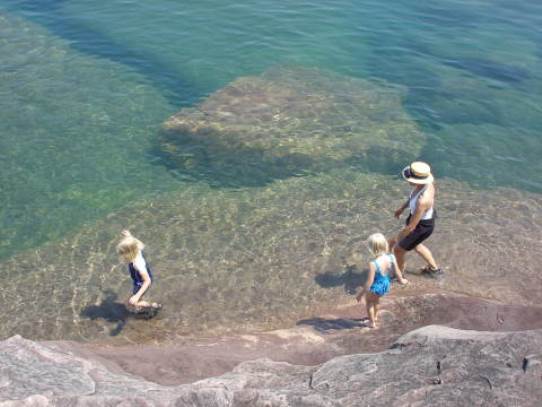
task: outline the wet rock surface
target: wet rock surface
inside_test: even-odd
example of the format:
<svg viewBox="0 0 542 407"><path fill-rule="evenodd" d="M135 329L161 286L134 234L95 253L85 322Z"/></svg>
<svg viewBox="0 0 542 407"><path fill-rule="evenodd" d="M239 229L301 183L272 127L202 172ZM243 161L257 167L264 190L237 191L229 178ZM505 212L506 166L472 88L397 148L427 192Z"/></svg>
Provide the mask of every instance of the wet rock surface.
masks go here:
<svg viewBox="0 0 542 407"><path fill-rule="evenodd" d="M402 222L393 219L394 202L401 202L408 191L398 179L353 173L348 177L337 177L332 174L288 180L265 188L234 192L191 189L155 200L134 204L129 211L120 211L66 239L22 254L0 264L5 282L0 297L4 311L0 316L0 332L4 338L17 334L37 339L111 340L126 344L182 340L187 336L215 336L227 333L246 333L287 327L322 314L339 305L354 303L353 295L364 281L367 256L364 240L371 232L382 231L389 235L401 227ZM427 293L458 293L520 305L540 305L540 275L537 254L542 236L542 201L538 195L503 189L492 191L471 191L462 184L443 179L438 182L439 217L434 235L426 242L446 272L444 280L432 280L419 275L417 269L421 264L415 253L408 256L407 275L412 284L408 287L393 286L391 295L423 295ZM165 304L157 318L140 321L128 313L123 303L130 291L130 278L114 253L118 232L127 226L148 245L147 257L157 278L148 296ZM360 253L361 260L350 259L352 252ZM415 311L407 318L420 319ZM464 308L466 319L470 311Z"/></svg>

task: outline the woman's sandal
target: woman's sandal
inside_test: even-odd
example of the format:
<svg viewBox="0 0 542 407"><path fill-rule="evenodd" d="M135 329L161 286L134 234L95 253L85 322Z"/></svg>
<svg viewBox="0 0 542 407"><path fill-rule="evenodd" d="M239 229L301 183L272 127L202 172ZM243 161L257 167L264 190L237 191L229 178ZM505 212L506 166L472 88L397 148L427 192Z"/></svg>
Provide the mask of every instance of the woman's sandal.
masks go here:
<svg viewBox="0 0 542 407"><path fill-rule="evenodd" d="M439 278L443 276L444 275L444 271L440 268L433 269L431 266L427 265L419 271L422 275L426 275L433 278Z"/></svg>
<svg viewBox="0 0 542 407"><path fill-rule="evenodd" d="M427 265L426 266L420 269L420 274L427 274L432 272L433 270L431 266Z"/></svg>

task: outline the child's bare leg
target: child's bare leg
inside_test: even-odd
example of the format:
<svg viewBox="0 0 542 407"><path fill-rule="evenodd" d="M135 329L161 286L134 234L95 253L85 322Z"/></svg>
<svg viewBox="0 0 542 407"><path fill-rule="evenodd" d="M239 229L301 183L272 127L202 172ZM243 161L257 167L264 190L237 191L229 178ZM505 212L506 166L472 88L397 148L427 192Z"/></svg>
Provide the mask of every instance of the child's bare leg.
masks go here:
<svg viewBox="0 0 542 407"><path fill-rule="evenodd" d="M369 326L372 328L376 328L376 322L377 324L375 308L375 304L373 303L371 307L370 324Z"/></svg>
<svg viewBox="0 0 542 407"><path fill-rule="evenodd" d="M375 303L374 304L374 321L377 322L378 322L379 305L380 305L378 296L377 299Z"/></svg>
<svg viewBox="0 0 542 407"><path fill-rule="evenodd" d="M437 269L437 265L433 257L431 252L426 246L422 244L418 244L415 248L416 253L418 253L426 262L432 269Z"/></svg>
<svg viewBox="0 0 542 407"><path fill-rule="evenodd" d="M144 300L140 297L139 302L138 300L135 304L131 304L128 300L127 304L129 308L131 308L136 311L139 311L144 308L150 307L153 305L149 303L150 302Z"/></svg>
<svg viewBox="0 0 542 407"><path fill-rule="evenodd" d="M146 301L139 301L135 306L137 310L139 310L147 308L155 308L157 309L162 307L162 305L158 303L154 302L150 303Z"/></svg>
<svg viewBox="0 0 542 407"><path fill-rule="evenodd" d="M373 328L376 326L375 313L375 309L374 304L371 303L368 307L368 316L369 314L370 327Z"/></svg>
<svg viewBox="0 0 542 407"><path fill-rule="evenodd" d="M369 318L369 321L373 322L374 320L374 313L373 304L366 296L365 301L365 307L367 310L367 318Z"/></svg>
<svg viewBox="0 0 542 407"><path fill-rule="evenodd" d="M375 307L377 296L371 293L368 293L366 297L367 311L370 323L370 328L375 328L376 326L375 311Z"/></svg>

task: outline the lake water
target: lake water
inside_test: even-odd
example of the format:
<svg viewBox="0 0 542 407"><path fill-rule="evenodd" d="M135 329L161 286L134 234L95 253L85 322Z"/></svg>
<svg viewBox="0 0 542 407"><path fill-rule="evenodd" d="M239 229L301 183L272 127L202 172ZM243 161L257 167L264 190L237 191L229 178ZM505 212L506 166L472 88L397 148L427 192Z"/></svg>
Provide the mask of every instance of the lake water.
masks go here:
<svg viewBox="0 0 542 407"><path fill-rule="evenodd" d="M538 233L537 217L528 223L525 213L538 214L542 181L542 3L524 0L363 1L245 1L232 3L210 0L196 2L111 0L107 2L0 0L0 252L0 274L4 280L0 300L7 311L0 334L21 333L31 337L93 339L116 335L133 340L160 339L170 335L238 329L263 329L288 323L342 300L346 259L371 230L393 231L391 213L407 191L396 174L414 157L428 161L446 188L443 223L462 220L464 228L441 239L452 245L481 230L469 228L473 208L486 203L491 210L484 232L502 227L502 208L510 207L511 222L529 224ZM281 144L261 144L259 139L278 137L257 113L240 134L260 144L239 148L238 140L217 145L195 139L164 141L163 123L182 109L189 115L205 110L202 103L231 103L220 91L230 84L265 86L272 96L289 89L309 102L296 110L302 125L281 128L292 135L287 154ZM153 291L166 304L160 320L127 322L119 301L130 288L113 251L119 230L128 226L148 245L148 255L159 277ZM317 138L302 120L310 117L330 133L370 132L369 141ZM362 100L381 109L368 116ZM503 237L492 248L499 254L508 240ZM278 121L294 112L285 107ZM467 283L452 287L466 293ZM541 284L532 272L532 284Z"/></svg>

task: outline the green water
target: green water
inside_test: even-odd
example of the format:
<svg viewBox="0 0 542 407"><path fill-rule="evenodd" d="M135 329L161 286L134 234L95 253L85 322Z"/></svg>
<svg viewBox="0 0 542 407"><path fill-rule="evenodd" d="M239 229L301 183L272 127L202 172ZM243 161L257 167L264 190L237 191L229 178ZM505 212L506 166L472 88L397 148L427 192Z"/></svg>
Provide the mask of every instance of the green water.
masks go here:
<svg viewBox="0 0 542 407"><path fill-rule="evenodd" d="M149 2L32 1L0 0L0 190L3 198L0 213L0 257L6 260L48 244L53 245L95 228L112 213L129 213L130 205L148 205L140 216L152 215L154 203L166 201L175 219L175 196L191 196L179 211L195 211L227 192L235 213L243 210L252 195L259 197L291 182L292 200L297 188L289 176L306 176L304 188L321 184L320 175L332 184L324 201L342 193L355 171L393 180L403 163L388 158L386 149L371 149L375 165L361 165L350 159L319 166L296 166L296 171L275 177L265 165L254 171L241 171L228 165L237 155L230 151L226 160L222 152L205 151L205 159L191 169L173 164L159 147L161 124L182 108L195 106L231 82L246 76L258 77L270 69L283 66L331 72L346 78L358 78L391 90L400 97L405 114L421 134L414 155L404 155L405 161L418 157L431 163L438 178L457 180L475 191L506 187L537 194L542 191L542 142L542 4L524 0L448 0L439 2L381 1L247 1L230 4L213 0L186 2L167 0ZM156 245L160 243L159 227L146 239ZM136 221L128 215L117 227L122 228ZM196 244L191 248L199 255L210 255ZM90 253L82 251L78 258L83 264ZM261 199L268 205L280 205L279 201ZM103 240L114 239L113 229ZM227 244L227 237L212 247ZM177 250L175 257L182 262L182 254ZM112 251L110 244L98 248ZM232 229L243 227L234 221Z"/></svg>
<svg viewBox="0 0 542 407"><path fill-rule="evenodd" d="M421 156L432 162L438 174L455 177L482 187L502 185L541 191L540 163L541 95L540 5L525 1L446 1L435 5L428 2L317 2L272 2L252 1L229 4L205 0L196 4L163 0L150 5L139 2L113 1L101 4L85 1L3 1L1 106L2 180L3 196L1 250L3 256L61 235L79 223L99 216L140 194L180 187L154 160L148 149L161 122L182 106L189 105L240 76L258 74L277 63L325 68L350 76L381 79L408 87L404 106L430 137Z"/></svg>

